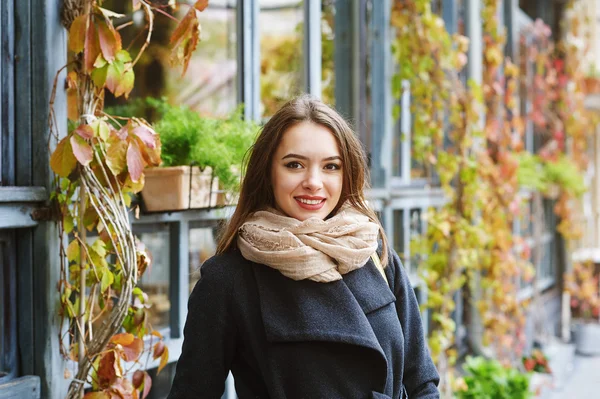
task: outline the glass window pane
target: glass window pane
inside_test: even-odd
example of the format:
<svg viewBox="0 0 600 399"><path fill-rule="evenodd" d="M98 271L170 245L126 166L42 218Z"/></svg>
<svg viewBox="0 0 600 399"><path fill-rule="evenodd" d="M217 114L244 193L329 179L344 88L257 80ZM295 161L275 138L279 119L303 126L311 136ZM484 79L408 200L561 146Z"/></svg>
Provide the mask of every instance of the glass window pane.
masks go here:
<svg viewBox="0 0 600 399"><path fill-rule="evenodd" d="M321 36L322 54L322 98L324 102L333 106L335 105L335 67L334 60L335 14L335 0L322 0Z"/></svg>
<svg viewBox="0 0 600 399"><path fill-rule="evenodd" d="M287 101L303 91L303 50L304 2L296 0L259 0L260 10L259 16L261 65L260 89L261 95L261 115L267 118L271 116Z"/></svg>
<svg viewBox="0 0 600 399"><path fill-rule="evenodd" d="M237 102L237 0L211 0L210 5L200 14L201 34L201 41L197 49L192 55L186 75L181 79L181 70L177 68L168 68L167 89L170 100L176 104L186 104L203 115L220 116L226 115L236 108ZM182 12L187 12L187 7L181 7Z"/></svg>
<svg viewBox="0 0 600 399"><path fill-rule="evenodd" d="M200 277L200 267L207 259L215 254L216 248L216 238L215 228L211 227L201 227L197 228L191 228L189 234L189 272L190 276L189 281L189 291L190 293Z"/></svg>
<svg viewBox="0 0 600 399"><path fill-rule="evenodd" d="M139 282L140 288L147 294L151 306L148 313L148 322L151 324L152 328L157 330L167 328L170 320L169 313L171 307L169 294L170 288L170 277L169 279L170 260L169 233L168 226L165 225L160 227L152 226L152 231L133 232L144 244L150 253L151 259L151 263L150 267L144 274Z"/></svg>
<svg viewBox="0 0 600 399"><path fill-rule="evenodd" d="M394 224L394 228L393 247L402 260L404 257L405 246L404 241L405 234L404 229L403 220L404 210L393 210Z"/></svg>

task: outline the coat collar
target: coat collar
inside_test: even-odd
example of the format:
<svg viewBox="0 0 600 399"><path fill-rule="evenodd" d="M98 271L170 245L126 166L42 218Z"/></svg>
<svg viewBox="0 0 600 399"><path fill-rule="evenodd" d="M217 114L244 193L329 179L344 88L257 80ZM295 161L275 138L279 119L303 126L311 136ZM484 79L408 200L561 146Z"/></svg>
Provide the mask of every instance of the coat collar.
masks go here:
<svg viewBox="0 0 600 399"><path fill-rule="evenodd" d="M371 260L366 265L345 275L343 280L326 283L319 283L308 280L295 281L284 276L276 270L264 265L254 264L254 272L257 283L260 304L267 340L271 342L323 341L352 344L369 348L378 353L386 363L385 356L368 319L368 314L395 301L395 297Z"/></svg>

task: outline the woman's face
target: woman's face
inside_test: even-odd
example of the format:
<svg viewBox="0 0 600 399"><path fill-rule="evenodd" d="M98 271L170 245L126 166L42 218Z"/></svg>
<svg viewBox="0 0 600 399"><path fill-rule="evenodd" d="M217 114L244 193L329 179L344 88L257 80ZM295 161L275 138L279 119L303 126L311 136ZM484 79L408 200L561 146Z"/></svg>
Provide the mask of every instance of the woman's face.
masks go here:
<svg viewBox="0 0 600 399"><path fill-rule="evenodd" d="M309 122L301 122L291 127L284 133L281 141L274 155L271 168L271 178L276 208L288 216L303 221L311 217L316 217L322 220L328 216L339 202L343 184L343 168L341 156L337 142L330 130L323 126Z"/></svg>

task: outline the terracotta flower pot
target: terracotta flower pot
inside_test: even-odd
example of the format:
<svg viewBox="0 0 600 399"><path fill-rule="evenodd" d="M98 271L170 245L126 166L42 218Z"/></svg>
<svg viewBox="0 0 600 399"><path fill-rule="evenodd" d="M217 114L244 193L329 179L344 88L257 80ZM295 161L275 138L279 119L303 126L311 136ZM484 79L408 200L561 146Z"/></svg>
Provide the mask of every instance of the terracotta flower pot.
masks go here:
<svg viewBox="0 0 600 399"><path fill-rule="evenodd" d="M141 194L147 212L182 210L190 208L206 208L224 205L220 200L218 179L212 176L212 171L209 167L202 171L197 167L179 166L173 167L163 167L149 168L145 170L145 184Z"/></svg>

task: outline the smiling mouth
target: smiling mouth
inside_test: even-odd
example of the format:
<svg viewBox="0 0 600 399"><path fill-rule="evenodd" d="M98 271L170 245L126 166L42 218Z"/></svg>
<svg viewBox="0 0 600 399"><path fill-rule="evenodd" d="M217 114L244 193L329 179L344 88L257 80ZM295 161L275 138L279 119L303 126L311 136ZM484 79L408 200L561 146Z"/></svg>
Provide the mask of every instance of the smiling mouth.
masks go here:
<svg viewBox="0 0 600 399"><path fill-rule="evenodd" d="M295 199L304 204L311 205L317 205L326 200L324 199L317 199L313 200L301 198L297 198Z"/></svg>

